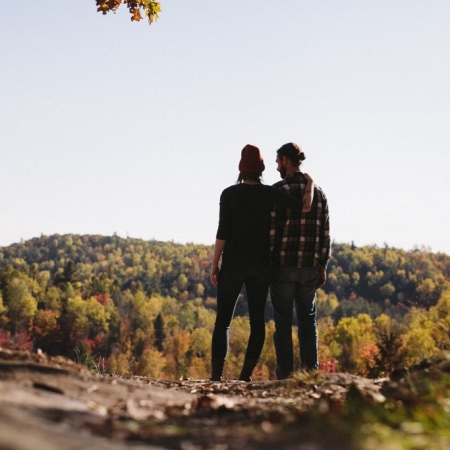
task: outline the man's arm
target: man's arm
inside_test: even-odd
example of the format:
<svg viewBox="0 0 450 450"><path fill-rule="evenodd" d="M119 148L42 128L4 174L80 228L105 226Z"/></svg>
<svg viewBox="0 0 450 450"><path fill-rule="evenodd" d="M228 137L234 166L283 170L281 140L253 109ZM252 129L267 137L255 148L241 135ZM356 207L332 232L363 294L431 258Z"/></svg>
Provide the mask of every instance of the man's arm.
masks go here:
<svg viewBox="0 0 450 450"><path fill-rule="evenodd" d="M331 253L330 229L329 220L329 213L327 200L325 195L322 192L322 203L323 205L322 210L321 225L320 234L321 250L319 262L319 276L317 288L321 287L325 284L326 278L326 269Z"/></svg>

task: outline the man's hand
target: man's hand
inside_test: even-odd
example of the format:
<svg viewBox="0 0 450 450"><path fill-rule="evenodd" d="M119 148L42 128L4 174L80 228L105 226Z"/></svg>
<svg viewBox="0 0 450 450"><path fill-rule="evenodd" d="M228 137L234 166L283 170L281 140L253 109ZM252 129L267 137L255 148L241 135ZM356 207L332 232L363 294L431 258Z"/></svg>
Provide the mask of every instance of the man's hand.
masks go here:
<svg viewBox="0 0 450 450"><path fill-rule="evenodd" d="M318 289L322 287L325 284L326 280L326 274L325 267L321 266L319 266L319 273L318 280L316 288Z"/></svg>
<svg viewBox="0 0 450 450"><path fill-rule="evenodd" d="M210 279L211 283L216 287L218 287L219 269L217 265L211 268Z"/></svg>

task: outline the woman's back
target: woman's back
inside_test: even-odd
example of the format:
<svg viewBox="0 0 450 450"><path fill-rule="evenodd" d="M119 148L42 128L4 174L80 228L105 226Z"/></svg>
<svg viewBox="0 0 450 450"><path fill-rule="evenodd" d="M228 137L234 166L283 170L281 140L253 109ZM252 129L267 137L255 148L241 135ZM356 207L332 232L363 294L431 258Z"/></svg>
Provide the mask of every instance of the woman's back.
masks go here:
<svg viewBox="0 0 450 450"><path fill-rule="evenodd" d="M293 204L296 200L287 196L273 187L260 184L249 184L243 183L229 187L223 191L220 200L220 215L217 239L226 240L224 255L253 256L269 258L270 234L270 214L274 203Z"/></svg>

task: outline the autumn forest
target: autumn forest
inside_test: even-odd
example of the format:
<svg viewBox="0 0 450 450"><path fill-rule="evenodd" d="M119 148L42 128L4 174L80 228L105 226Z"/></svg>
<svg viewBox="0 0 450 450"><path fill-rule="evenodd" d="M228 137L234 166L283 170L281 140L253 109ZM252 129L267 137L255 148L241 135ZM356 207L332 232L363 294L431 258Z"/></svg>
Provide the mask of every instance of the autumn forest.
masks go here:
<svg viewBox="0 0 450 450"><path fill-rule="evenodd" d="M152 241L114 236L76 235L46 236L0 248L0 347L19 350L42 351L51 355L64 355L101 373L128 375L134 374L153 377L205 379L209 374L211 336L215 318L216 290L209 281L209 270L212 259L213 246ZM421 249L406 251L394 248L333 243L327 283L318 291L319 331L319 355L323 371L344 371L371 377L387 375L396 368L410 365L450 348L450 256ZM230 333L231 346L225 369L225 378L236 378L244 356L249 330L244 290L237 306ZM263 380L274 379L275 356L272 341L274 327L269 296L266 311L266 342L254 378ZM294 343L297 334L293 328Z"/></svg>

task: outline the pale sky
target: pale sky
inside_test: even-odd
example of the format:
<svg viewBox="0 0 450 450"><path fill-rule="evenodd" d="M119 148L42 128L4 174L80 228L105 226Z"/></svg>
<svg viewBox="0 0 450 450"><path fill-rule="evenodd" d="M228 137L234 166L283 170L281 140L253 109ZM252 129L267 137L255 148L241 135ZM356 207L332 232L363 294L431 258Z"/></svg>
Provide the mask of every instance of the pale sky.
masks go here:
<svg viewBox="0 0 450 450"><path fill-rule="evenodd" d="M94 0L28 2L15 9L6 1L0 3L0 246L53 233L96 234L211 244L215 240L221 191L236 180L241 148L249 142L260 147L266 162L265 181L268 185L280 180L274 163L276 150L287 141L299 143L307 157L302 169L312 175L329 199L332 238L337 242L353 242L358 246L374 244L410 249L423 246L450 254L449 222L450 112L450 1L446 0L342 0L338 2L331 0L240 0L162 0L163 11L157 24L132 23L123 6L117 14L97 14Z"/></svg>

